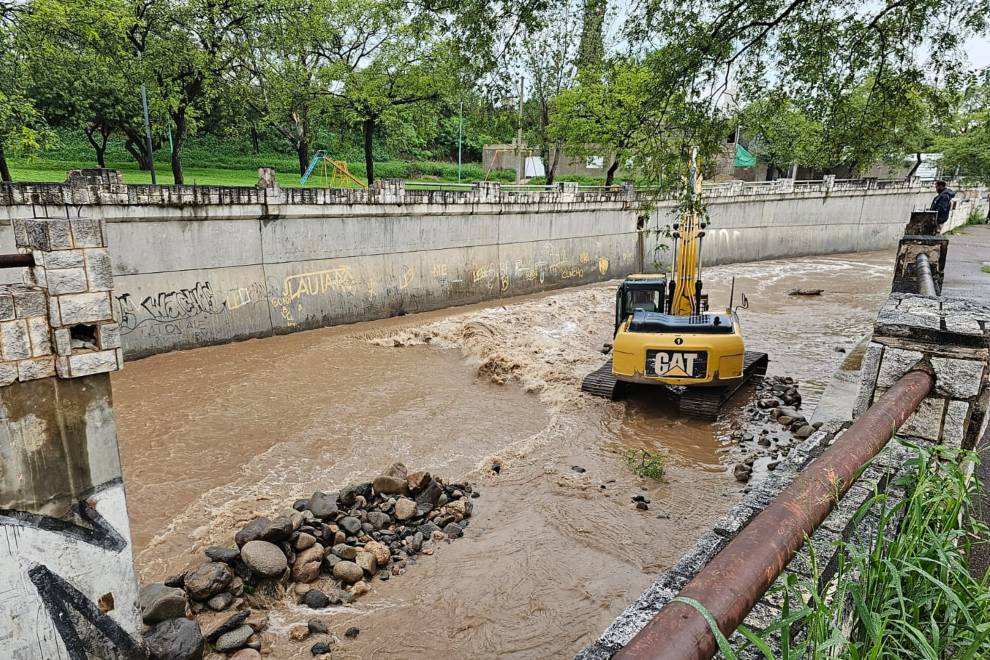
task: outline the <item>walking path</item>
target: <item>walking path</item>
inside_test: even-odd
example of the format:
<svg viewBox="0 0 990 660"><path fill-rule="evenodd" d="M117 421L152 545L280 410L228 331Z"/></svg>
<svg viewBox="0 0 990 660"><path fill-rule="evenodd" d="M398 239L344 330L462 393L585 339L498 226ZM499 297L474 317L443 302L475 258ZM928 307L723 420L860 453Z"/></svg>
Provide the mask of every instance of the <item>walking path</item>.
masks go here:
<svg viewBox="0 0 990 660"><path fill-rule="evenodd" d="M982 271L983 264L990 264L990 224L962 227L959 233L950 239L942 292L946 296L963 298L990 305L990 274ZM984 489L973 511L986 523L990 523L990 427L978 442L976 449L983 460L975 471ZM980 574L985 573L990 565L990 543L975 544L970 560L971 568Z"/></svg>

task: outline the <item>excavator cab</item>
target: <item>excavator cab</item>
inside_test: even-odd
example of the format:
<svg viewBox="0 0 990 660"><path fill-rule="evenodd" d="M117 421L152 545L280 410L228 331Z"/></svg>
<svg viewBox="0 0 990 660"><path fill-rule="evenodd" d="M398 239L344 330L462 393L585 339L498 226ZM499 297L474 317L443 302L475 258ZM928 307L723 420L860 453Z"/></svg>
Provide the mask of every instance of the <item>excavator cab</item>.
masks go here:
<svg viewBox="0 0 990 660"><path fill-rule="evenodd" d="M626 317L638 310L649 313L661 312L666 309L666 301L667 281L661 276L651 275L637 276L633 275L619 286L616 294L615 333L617 333L620 326Z"/></svg>

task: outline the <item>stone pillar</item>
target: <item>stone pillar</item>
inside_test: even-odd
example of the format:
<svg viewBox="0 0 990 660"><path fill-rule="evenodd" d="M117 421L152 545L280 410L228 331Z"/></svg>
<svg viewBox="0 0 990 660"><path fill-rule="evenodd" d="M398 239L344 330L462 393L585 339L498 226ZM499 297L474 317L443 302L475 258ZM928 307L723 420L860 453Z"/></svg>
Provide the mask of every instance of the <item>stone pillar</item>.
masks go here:
<svg viewBox="0 0 990 660"><path fill-rule="evenodd" d="M936 379L935 389L899 431L899 435L969 449L973 448L985 425L988 396L988 350L987 331L990 327L990 309L966 300L938 297L932 298L906 293L892 293L878 314L873 336L863 360L859 393L853 415L858 417L905 373L920 361L925 360L934 371Z"/></svg>
<svg viewBox="0 0 990 660"><path fill-rule="evenodd" d="M405 200L405 180L401 179L381 179L376 186L378 190L378 201L382 203L389 203L402 204Z"/></svg>
<svg viewBox="0 0 990 660"><path fill-rule="evenodd" d="M920 293L916 271L916 256L922 253L927 254L936 292L941 294L949 239L941 236L904 236L899 242L895 265L892 292L897 293Z"/></svg>
<svg viewBox="0 0 990 660"><path fill-rule="evenodd" d="M558 182L557 187L559 201L564 203L577 201L578 185L576 182Z"/></svg>
<svg viewBox="0 0 990 660"><path fill-rule="evenodd" d="M485 182L474 182L472 185L472 192L474 197L474 201L480 203L497 203L501 201L501 188L500 183L484 181Z"/></svg>
<svg viewBox="0 0 990 660"><path fill-rule="evenodd" d="M776 192L783 193L790 193L794 191L794 178L782 178L775 181L775 188Z"/></svg>
<svg viewBox="0 0 990 660"><path fill-rule="evenodd" d="M141 658L137 595L128 522L117 443L109 374L121 367L120 335L112 295L112 279L103 221L81 218L72 220L14 220L17 248L34 254L36 267L25 270L25 284L0 286L0 521L4 542L0 543L0 658Z"/></svg>
<svg viewBox="0 0 990 660"><path fill-rule="evenodd" d="M260 190L270 190L277 194L279 190L279 187L276 176L276 170L271 167L261 167L257 169L258 175L258 179L255 187Z"/></svg>

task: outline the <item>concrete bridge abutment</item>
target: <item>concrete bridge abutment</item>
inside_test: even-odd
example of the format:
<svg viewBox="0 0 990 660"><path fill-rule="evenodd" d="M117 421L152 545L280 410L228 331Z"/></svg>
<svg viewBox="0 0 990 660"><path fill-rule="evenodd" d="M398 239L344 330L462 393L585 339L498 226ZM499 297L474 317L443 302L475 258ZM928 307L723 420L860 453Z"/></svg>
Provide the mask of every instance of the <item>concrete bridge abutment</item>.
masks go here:
<svg viewBox="0 0 990 660"><path fill-rule="evenodd" d="M103 220L81 218L73 220L18 219L12 224L18 251L33 255L35 267L24 269L24 284L0 285L0 556L0 657L16 659L53 658L139 658L145 655L138 633L140 622L128 519L120 464L109 374L122 366L119 325L112 294L113 282Z"/></svg>

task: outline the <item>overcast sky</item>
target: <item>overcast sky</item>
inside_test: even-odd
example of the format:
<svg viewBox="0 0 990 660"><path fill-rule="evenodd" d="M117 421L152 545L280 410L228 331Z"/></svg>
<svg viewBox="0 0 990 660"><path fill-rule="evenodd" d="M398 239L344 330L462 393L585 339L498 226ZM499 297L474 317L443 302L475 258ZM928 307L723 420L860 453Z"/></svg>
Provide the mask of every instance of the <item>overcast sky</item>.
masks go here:
<svg viewBox="0 0 990 660"><path fill-rule="evenodd" d="M967 52L972 65L976 68L984 68L990 66L990 40L983 38L978 39L971 39L966 45Z"/></svg>

